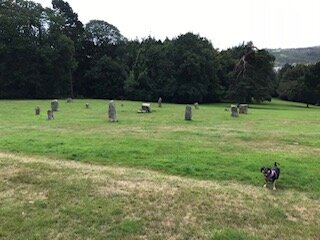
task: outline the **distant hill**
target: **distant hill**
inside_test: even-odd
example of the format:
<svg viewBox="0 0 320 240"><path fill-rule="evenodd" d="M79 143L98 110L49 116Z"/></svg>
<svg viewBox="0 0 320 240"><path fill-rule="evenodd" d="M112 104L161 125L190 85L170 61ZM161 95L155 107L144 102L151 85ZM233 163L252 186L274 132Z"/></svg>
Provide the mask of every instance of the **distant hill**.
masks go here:
<svg viewBox="0 0 320 240"><path fill-rule="evenodd" d="M299 48L291 49L267 49L271 54L275 56L276 60L275 63L275 67L280 67L286 64L286 63L291 64L313 64L320 61L320 46L316 46L318 47Z"/></svg>

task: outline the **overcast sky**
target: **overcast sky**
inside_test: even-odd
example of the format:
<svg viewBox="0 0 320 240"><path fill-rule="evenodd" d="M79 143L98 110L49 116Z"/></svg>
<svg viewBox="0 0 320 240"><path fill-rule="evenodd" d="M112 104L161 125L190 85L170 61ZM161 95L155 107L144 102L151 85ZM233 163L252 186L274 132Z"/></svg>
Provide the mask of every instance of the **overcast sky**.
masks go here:
<svg viewBox="0 0 320 240"><path fill-rule="evenodd" d="M215 48L224 49L238 45L245 41L252 41L259 48L294 48L316 46L320 46L320 0L66 0L78 15L80 20L84 24L91 20L103 20L117 27L123 35L129 39L152 37L163 40L167 37L171 39L187 32L192 32L210 40ZM51 0L35 0L46 7L51 7Z"/></svg>

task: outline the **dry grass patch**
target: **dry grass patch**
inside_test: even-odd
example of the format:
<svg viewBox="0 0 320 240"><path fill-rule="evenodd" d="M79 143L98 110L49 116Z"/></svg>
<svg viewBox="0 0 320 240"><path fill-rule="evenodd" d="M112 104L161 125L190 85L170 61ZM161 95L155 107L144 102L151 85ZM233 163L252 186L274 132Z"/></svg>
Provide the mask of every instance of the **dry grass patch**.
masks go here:
<svg viewBox="0 0 320 240"><path fill-rule="evenodd" d="M106 236L110 239L213 239L217 236L232 234L239 237L265 239L315 239L319 236L318 227L320 223L319 200L312 199L302 192L287 190L273 191L259 187L230 182L203 181L167 175L151 171L125 168L102 166L69 161L65 161L29 156L23 156L6 153L0 153L0 163L3 167L0 170L1 189L0 200L26 206L33 205L32 211L43 211L41 205L36 205L37 201L49 206L51 202L60 202L59 195L65 195L69 202L64 206L56 206L54 210L58 216L64 216L58 221L63 221L67 229L65 233L59 233L61 227L57 222L44 230L51 239L65 239L69 238L86 239L102 238ZM64 193L64 184L71 188ZM56 180L56 184L50 185L45 183ZM83 218L93 218L88 222ZM93 235L87 236L88 232Z"/></svg>

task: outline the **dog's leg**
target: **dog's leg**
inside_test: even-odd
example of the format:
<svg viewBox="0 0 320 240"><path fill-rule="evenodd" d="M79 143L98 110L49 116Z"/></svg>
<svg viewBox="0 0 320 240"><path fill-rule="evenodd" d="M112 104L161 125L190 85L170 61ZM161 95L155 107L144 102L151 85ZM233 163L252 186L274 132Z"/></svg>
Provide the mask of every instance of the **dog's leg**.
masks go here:
<svg viewBox="0 0 320 240"><path fill-rule="evenodd" d="M273 190L276 190L276 185L275 187L276 183L276 179L273 183Z"/></svg>
<svg viewBox="0 0 320 240"><path fill-rule="evenodd" d="M265 180L265 183L263 187L266 188L267 186L267 180Z"/></svg>

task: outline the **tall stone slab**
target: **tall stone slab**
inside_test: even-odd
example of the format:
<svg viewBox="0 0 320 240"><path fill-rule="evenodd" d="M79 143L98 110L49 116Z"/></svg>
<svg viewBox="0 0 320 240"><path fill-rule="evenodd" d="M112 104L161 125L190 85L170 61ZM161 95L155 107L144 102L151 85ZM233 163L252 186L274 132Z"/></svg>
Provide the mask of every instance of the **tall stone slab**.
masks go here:
<svg viewBox="0 0 320 240"><path fill-rule="evenodd" d="M190 121L192 120L192 109L190 105L187 105L185 111L185 120Z"/></svg>
<svg viewBox="0 0 320 240"><path fill-rule="evenodd" d="M117 122L116 110L115 103L113 100L109 102L109 106L108 113L109 121L112 122Z"/></svg>
<svg viewBox="0 0 320 240"><path fill-rule="evenodd" d="M231 116L234 117L239 117L239 114L238 109L236 105L231 105L231 110L230 108L231 112Z"/></svg>
<svg viewBox="0 0 320 240"><path fill-rule="evenodd" d="M59 107L59 104L57 99L53 100L51 102L51 109L54 113L54 111L58 111Z"/></svg>

